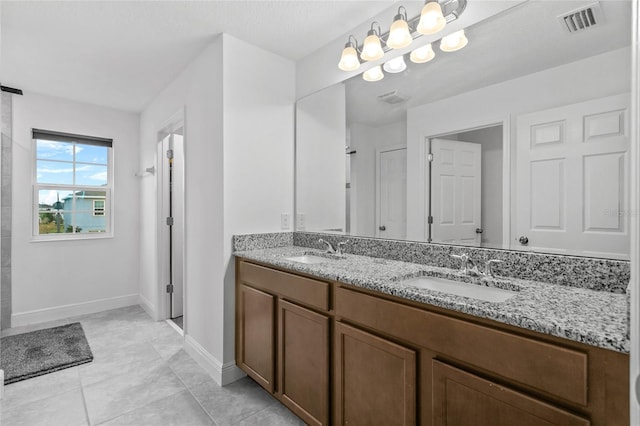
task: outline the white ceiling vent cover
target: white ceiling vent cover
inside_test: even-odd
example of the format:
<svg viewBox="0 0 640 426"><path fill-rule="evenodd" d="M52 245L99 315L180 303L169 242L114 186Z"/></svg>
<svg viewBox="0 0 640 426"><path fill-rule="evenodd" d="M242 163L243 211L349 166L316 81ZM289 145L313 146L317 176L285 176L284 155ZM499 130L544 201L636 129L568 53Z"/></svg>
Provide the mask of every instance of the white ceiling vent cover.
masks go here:
<svg viewBox="0 0 640 426"><path fill-rule="evenodd" d="M378 99L384 102L391 104L396 104L404 102L408 100L409 98L398 94L398 89L391 91L378 96Z"/></svg>
<svg viewBox="0 0 640 426"><path fill-rule="evenodd" d="M564 30L569 33L574 33L583 31L599 25L603 23L603 17L599 2L596 2L572 11L558 17L559 22Z"/></svg>

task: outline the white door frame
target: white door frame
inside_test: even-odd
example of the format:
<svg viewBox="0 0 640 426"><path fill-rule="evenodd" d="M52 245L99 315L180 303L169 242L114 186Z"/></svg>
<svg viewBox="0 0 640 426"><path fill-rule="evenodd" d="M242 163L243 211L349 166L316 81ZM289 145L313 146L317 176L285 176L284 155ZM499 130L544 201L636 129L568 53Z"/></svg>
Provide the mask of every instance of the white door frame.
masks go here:
<svg viewBox="0 0 640 426"><path fill-rule="evenodd" d="M164 320L169 319L171 310L169 294L166 292L167 278L163 268L162 254L168 245L163 227L166 219L163 212L162 174L164 162L164 153L158 154L158 145L162 145L162 139L156 141L156 175L157 225L156 232L157 236L156 257L157 283L156 289L157 291L156 320ZM178 128L182 127L183 131L183 155L186 163L186 142L187 138L186 123L186 113L185 108L181 108L168 119L163 124L156 134L168 133ZM183 333L187 328L187 320L186 316L187 308L187 274L186 267L183 267ZM186 228L184 221L176 226L181 227L183 238L182 264L186 266L186 249L187 245L186 240ZM186 174L185 172L183 196L184 215L186 218Z"/></svg>
<svg viewBox="0 0 640 426"><path fill-rule="evenodd" d="M630 322L630 424L640 424L640 405L638 400L640 396L640 384L639 380L640 368L640 193L640 142L638 124L638 115L640 111L640 58L639 54L640 44L639 28L640 14L640 9L637 1L634 0L632 18L632 56L630 121L631 133L629 156L630 160L630 238L631 242L630 255L631 274L629 287L631 311Z"/></svg>
<svg viewBox="0 0 640 426"><path fill-rule="evenodd" d="M425 136L422 142L421 151L425 155L421 160L421 172L424 177L424 185L422 189L423 195L430 188L431 178L428 169L429 163L426 158L430 151L430 144L432 139L442 138L449 135L477 130L501 125L503 130L502 135L503 162L502 181L502 191L503 195L502 210L503 222L502 226L503 242L503 248L510 248L511 237L511 206L512 190L510 177L512 166L511 143L510 116L507 116L500 119L490 120L479 123L468 120L464 117L460 117L460 122L456 127L438 134ZM429 233L428 215L430 202L429 197L424 196L424 216L423 220L424 226L424 231L423 240L427 241Z"/></svg>
<svg viewBox="0 0 640 426"><path fill-rule="evenodd" d="M381 214L381 208L380 203L381 199L380 190L381 177L380 168L380 158L382 153L387 152L403 149L407 150L407 146L402 144L397 144L377 149L376 149L375 153L376 157L375 168L375 209L376 207L375 216L375 237L380 238L380 230L379 230Z"/></svg>

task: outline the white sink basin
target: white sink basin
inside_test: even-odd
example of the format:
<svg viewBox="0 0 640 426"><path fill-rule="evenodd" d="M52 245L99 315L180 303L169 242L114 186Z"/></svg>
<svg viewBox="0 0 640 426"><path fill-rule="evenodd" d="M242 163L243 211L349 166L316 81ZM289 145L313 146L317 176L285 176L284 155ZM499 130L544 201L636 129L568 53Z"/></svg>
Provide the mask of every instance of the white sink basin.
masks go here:
<svg viewBox="0 0 640 426"><path fill-rule="evenodd" d="M461 296L477 299L490 302L503 302L515 296L517 292L479 285L455 281L437 277L425 277L420 277L404 281L401 283L415 287Z"/></svg>
<svg viewBox="0 0 640 426"><path fill-rule="evenodd" d="M334 259L319 256L311 255L302 255L304 256L289 257L284 259L290 261L307 264L316 264L330 262L334 261Z"/></svg>

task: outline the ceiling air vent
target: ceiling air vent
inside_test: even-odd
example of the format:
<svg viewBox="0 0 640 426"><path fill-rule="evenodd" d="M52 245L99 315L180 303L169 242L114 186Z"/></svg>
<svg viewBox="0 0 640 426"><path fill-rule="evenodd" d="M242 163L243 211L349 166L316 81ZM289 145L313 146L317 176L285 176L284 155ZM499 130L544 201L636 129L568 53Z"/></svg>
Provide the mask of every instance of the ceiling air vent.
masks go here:
<svg viewBox="0 0 640 426"><path fill-rule="evenodd" d="M571 33L580 32L594 27L601 24L603 20L599 2L596 2L557 17L562 27L566 32Z"/></svg>
<svg viewBox="0 0 640 426"><path fill-rule="evenodd" d="M378 99L384 102L391 104L396 104L404 102L408 100L409 98L398 94L398 89L391 91L378 96Z"/></svg>

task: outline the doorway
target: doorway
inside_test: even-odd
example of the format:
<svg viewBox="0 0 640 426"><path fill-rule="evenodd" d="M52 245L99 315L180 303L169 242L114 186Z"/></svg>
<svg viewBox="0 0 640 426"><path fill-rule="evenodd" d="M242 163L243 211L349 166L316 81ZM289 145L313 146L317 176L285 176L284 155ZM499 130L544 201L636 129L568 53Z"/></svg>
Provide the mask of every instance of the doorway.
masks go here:
<svg viewBox="0 0 640 426"><path fill-rule="evenodd" d="M376 228L375 233L376 237L392 239L404 239L406 235L406 219L407 153L406 146L399 145L376 150Z"/></svg>
<svg viewBox="0 0 640 426"><path fill-rule="evenodd" d="M183 121L179 119L158 133L157 156L158 171L157 175L158 185L158 231L159 275L161 295L159 299L162 307L160 314L161 318L171 319L176 326L183 330L184 300L184 278L185 274L184 265L184 231L185 227L184 202L185 198L184 127Z"/></svg>
<svg viewBox="0 0 640 426"><path fill-rule="evenodd" d="M428 241L487 247L501 247L505 240L503 211L505 202L504 185L504 129L502 123L474 129L456 132L429 139L427 164L429 177L427 188L428 209L426 223Z"/></svg>

